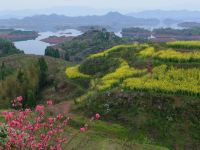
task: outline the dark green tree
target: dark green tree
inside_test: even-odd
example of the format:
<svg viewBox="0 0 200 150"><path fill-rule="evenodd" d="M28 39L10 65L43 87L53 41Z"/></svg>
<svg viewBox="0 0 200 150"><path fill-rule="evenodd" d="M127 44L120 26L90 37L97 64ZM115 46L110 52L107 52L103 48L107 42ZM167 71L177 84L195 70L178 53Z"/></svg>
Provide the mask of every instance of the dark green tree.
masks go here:
<svg viewBox="0 0 200 150"><path fill-rule="evenodd" d="M65 60L69 61L69 55L67 51L65 54Z"/></svg>
<svg viewBox="0 0 200 150"><path fill-rule="evenodd" d="M3 61L0 68L0 80L4 80L6 75L6 70L5 63Z"/></svg>
<svg viewBox="0 0 200 150"><path fill-rule="evenodd" d="M48 56L55 57L56 58L60 58L60 55L59 50L52 47L47 47L45 50L45 55Z"/></svg>
<svg viewBox="0 0 200 150"><path fill-rule="evenodd" d="M46 62L44 58L45 57L42 57L38 59L39 73L39 90L43 88L46 84L47 83L48 71L48 67Z"/></svg>
<svg viewBox="0 0 200 150"><path fill-rule="evenodd" d="M35 92L31 91L33 90L29 90L28 89L27 94L26 106L31 107L31 108L36 106L36 97Z"/></svg>

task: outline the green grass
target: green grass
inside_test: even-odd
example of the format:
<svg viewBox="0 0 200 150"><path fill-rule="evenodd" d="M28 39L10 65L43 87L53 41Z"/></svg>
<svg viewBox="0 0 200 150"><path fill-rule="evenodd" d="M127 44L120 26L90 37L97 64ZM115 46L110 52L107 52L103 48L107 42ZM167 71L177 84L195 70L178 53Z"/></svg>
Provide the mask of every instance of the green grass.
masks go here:
<svg viewBox="0 0 200 150"><path fill-rule="evenodd" d="M152 145L148 144L140 144L137 142L133 140L129 140L128 137L128 129L118 124L109 124L103 121L94 121L90 123L89 124L89 129L84 133L80 133L78 129L85 123L90 121L86 118L82 117L79 116L70 121L69 125L70 126L65 129L65 133L68 134L69 138L68 143L66 143L63 147L64 149L69 150L121 150L169 150L166 148Z"/></svg>

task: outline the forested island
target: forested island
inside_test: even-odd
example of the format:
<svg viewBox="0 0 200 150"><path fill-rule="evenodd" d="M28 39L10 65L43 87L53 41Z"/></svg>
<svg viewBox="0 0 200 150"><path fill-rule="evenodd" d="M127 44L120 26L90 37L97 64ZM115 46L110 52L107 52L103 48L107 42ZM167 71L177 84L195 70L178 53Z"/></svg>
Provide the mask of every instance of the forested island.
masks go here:
<svg viewBox="0 0 200 150"><path fill-rule="evenodd" d="M200 38L200 28L194 28L182 29L164 28L158 28L154 29L151 31L147 29L141 28L137 28L131 27L133 28L126 28L122 29L122 36L125 37L132 38L137 40L141 39L140 40L144 39L145 40L149 40L155 42L163 42L179 40L199 40Z"/></svg>
<svg viewBox="0 0 200 150"><path fill-rule="evenodd" d="M36 32L34 31L26 31L11 29L0 29L0 38L3 38L8 39L12 41L21 41L35 39L40 35Z"/></svg>
<svg viewBox="0 0 200 150"><path fill-rule="evenodd" d="M70 41L75 37L71 36L67 36L69 37L63 36L59 36L61 37L55 36L51 36L49 37L41 40L41 41L52 44L57 44L62 43L68 41Z"/></svg>

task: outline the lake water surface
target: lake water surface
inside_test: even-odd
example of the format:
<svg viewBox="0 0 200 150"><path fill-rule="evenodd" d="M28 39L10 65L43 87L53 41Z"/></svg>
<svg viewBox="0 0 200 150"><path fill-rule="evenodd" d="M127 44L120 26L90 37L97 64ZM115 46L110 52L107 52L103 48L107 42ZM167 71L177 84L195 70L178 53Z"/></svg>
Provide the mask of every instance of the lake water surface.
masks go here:
<svg viewBox="0 0 200 150"><path fill-rule="evenodd" d="M52 44L46 43L41 41L42 39L47 38L50 36L77 36L82 34L83 33L79 31L74 29L68 29L66 30L54 32L39 32L40 36L39 36L34 40L21 41L15 42L14 43L17 48L24 51L26 53L24 54L29 54L44 55L46 47L49 46L53 45ZM72 34L69 34L70 33Z"/></svg>

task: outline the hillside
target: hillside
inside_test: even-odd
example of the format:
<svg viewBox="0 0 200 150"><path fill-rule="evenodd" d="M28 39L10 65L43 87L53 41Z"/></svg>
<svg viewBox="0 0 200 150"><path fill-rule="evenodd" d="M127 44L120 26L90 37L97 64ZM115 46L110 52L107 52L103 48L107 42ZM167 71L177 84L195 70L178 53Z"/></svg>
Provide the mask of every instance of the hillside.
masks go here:
<svg viewBox="0 0 200 150"><path fill-rule="evenodd" d="M47 47L47 48L45 51L45 55L50 56L52 56L58 58L60 57L66 60L77 62L81 61L89 55L92 54L102 51L115 45L125 43L125 41L111 32L107 32L106 30L90 30L79 36L74 38L71 40L51 47Z"/></svg>
<svg viewBox="0 0 200 150"><path fill-rule="evenodd" d="M183 42L171 42L164 44L149 45L145 44L124 45L120 45L99 53L90 56L80 64L66 69L67 78L85 88L89 91L74 101L80 105L78 110L84 111L86 115L90 115L96 112L100 112L104 116L104 120L113 122L117 122L126 126L129 131L129 139L133 139L137 141L160 145L164 146L170 149L198 149L200 139L199 126L200 86L200 61L199 42L191 41Z"/></svg>
<svg viewBox="0 0 200 150"><path fill-rule="evenodd" d="M18 50L11 41L10 41L6 39L1 39L0 37L0 57L9 55L19 53L23 53L23 51Z"/></svg>
<svg viewBox="0 0 200 150"><path fill-rule="evenodd" d="M154 145L144 141L137 141L129 138L130 135L128 134L129 130L124 126L118 124L101 121L91 122L89 118L84 116L78 112L76 106L71 99L75 99L77 97L84 94L86 91L85 87L82 87L68 79L67 80L64 71L65 68L73 65L73 64L60 59L57 59L49 57L43 57L46 63L48 68L48 72L47 85L41 89L40 96L31 94L31 96L29 91L26 97L26 91L37 89L37 84L38 76L37 76L39 72L37 63L42 58L40 56L19 54L0 58L0 62L2 65L3 61L8 74L5 77L3 81L1 80L0 82L4 89L0 91L1 94L7 91L7 95L3 95L5 97L1 97L0 101L0 112L7 110L11 111L10 106L10 99L12 99L16 96L21 95L25 98L25 104L35 104L30 102L36 101L36 104L45 104L45 100L53 99L56 104L54 107L51 107L52 111L48 112L48 116L53 114L56 115L62 112L66 112L70 111L70 113L64 114L71 118L68 126L64 129L64 133L68 138L67 142L63 144L63 149L71 150L75 149L80 150L97 149L95 150L110 149L114 150L119 149L133 150L131 149L144 150L166 150L168 149L163 147ZM86 133L80 133L78 129L86 122L89 122L90 128ZM4 120L1 112L0 114L0 123ZM0 76L2 72L2 66L0 69ZM0 137L4 138L1 131ZM37 99L32 100L35 96ZM2 145L0 142L0 148Z"/></svg>
<svg viewBox="0 0 200 150"><path fill-rule="evenodd" d="M19 95L24 96L29 102L28 93L33 92L34 100L37 99L36 103L40 103L45 99L54 99L56 103L65 100L78 96L84 91L78 87L74 84L68 81L65 76L64 71L65 67L73 65L72 64L63 60L49 57L43 57L46 63L48 68L45 76L41 77L47 82L42 87L38 89L39 83L39 77L41 70L39 69L38 62L41 58L40 56L32 55L18 54L0 58L0 81L1 85L0 86L2 90L0 92L1 97L0 98L0 108L9 108L9 101ZM37 90L40 90L39 94ZM45 80L46 75L47 77Z"/></svg>

